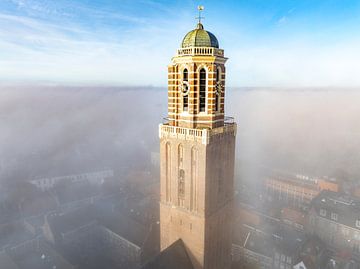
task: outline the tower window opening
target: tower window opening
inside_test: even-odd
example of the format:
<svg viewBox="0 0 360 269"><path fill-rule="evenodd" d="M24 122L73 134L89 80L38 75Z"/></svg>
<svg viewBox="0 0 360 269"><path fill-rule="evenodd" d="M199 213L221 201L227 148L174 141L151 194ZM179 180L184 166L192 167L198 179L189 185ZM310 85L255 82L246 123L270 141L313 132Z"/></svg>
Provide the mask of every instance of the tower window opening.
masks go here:
<svg viewBox="0 0 360 269"><path fill-rule="evenodd" d="M183 74L183 81L188 81L188 70L186 69L184 69Z"/></svg>
<svg viewBox="0 0 360 269"><path fill-rule="evenodd" d="M219 94L215 94L215 111L219 111L219 101L220 97L219 99Z"/></svg>
<svg viewBox="0 0 360 269"><path fill-rule="evenodd" d="M188 111L188 95L187 95L183 97L183 111Z"/></svg>
<svg viewBox="0 0 360 269"><path fill-rule="evenodd" d="M179 204L180 206L184 206L185 192L185 171L182 169L179 170L178 188L178 194Z"/></svg>
<svg viewBox="0 0 360 269"><path fill-rule="evenodd" d="M220 106L221 94L220 89L216 89L215 100L215 111L219 112ZM220 68L217 68L216 71L216 87L220 87L220 78L221 74L220 72Z"/></svg>
<svg viewBox="0 0 360 269"><path fill-rule="evenodd" d="M197 149L193 147L191 151L191 176L190 195L190 209L192 210L196 210L197 206L197 167L198 155L198 151Z"/></svg>
<svg viewBox="0 0 360 269"><path fill-rule="evenodd" d="M178 148L178 163L179 167L182 167L183 163L183 156L184 150L182 145L180 144Z"/></svg>
<svg viewBox="0 0 360 269"><path fill-rule="evenodd" d="M185 68L183 72L183 80L183 84L185 95L183 97L183 111L188 111L188 98L189 100L188 93L188 84L184 82L188 82L188 70Z"/></svg>
<svg viewBox="0 0 360 269"><path fill-rule="evenodd" d="M206 73L205 69L201 69L200 71L199 84L199 98L200 112L204 112L206 107Z"/></svg>
<svg viewBox="0 0 360 269"><path fill-rule="evenodd" d="M171 199L171 185L170 181L171 171L171 148L170 143L166 143L166 200L168 203Z"/></svg>

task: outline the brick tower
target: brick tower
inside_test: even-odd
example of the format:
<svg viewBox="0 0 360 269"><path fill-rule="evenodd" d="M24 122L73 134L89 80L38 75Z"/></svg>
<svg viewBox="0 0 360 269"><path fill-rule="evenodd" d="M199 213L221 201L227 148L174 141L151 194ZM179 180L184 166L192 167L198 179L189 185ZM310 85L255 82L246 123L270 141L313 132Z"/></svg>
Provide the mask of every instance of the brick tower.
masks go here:
<svg viewBox="0 0 360 269"><path fill-rule="evenodd" d="M178 239L182 240L193 265L197 269L229 269L231 265L232 223L232 202L234 190L233 186L236 125L231 119L225 117L224 105L225 93L225 62L224 51L220 49L216 37L211 33L205 30L199 18L199 22L196 28L188 33L184 38L180 48L168 67L168 118L159 127L161 165L160 170L161 183L160 212L160 218L161 250L164 250Z"/></svg>

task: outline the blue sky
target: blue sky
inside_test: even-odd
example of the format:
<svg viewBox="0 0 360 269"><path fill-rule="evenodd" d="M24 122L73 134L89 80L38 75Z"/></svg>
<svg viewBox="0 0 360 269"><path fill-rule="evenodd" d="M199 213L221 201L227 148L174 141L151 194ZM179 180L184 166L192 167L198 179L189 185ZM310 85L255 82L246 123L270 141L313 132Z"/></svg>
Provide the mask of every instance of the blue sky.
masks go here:
<svg viewBox="0 0 360 269"><path fill-rule="evenodd" d="M215 34L229 59L227 65L228 78L227 85L234 86L360 86L360 1L350 0L277 0L202 1L110 0L0 0L0 82L39 82L82 85L142 85L165 86L167 82L166 67L178 47L184 35L195 26L196 7L200 4L205 6L204 28Z"/></svg>

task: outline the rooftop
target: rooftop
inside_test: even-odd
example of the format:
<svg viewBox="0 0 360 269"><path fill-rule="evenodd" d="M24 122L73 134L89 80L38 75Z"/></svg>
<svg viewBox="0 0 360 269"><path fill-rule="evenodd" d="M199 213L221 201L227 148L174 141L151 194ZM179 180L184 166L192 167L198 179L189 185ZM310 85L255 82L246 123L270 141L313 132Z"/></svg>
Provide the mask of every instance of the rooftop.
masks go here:
<svg viewBox="0 0 360 269"><path fill-rule="evenodd" d="M7 269L19 269L19 268L13 261L10 257L9 255L8 255L4 252L0 252L0 268Z"/></svg>
<svg viewBox="0 0 360 269"><path fill-rule="evenodd" d="M21 224L9 224L1 226L0 233L0 249L11 246L14 246L26 241L31 240L34 236Z"/></svg>
<svg viewBox="0 0 360 269"><path fill-rule="evenodd" d="M255 232L249 231L244 243L244 248L254 252L270 258L273 256L273 252L272 241L264 235Z"/></svg>
<svg viewBox="0 0 360 269"><path fill-rule="evenodd" d="M66 233L77 229L82 226L90 223L96 220L97 215L95 210L93 206L88 206L83 208L82 208L63 214L58 214L54 213L49 217L49 221L52 227L56 233Z"/></svg>
<svg viewBox="0 0 360 269"><path fill-rule="evenodd" d="M197 27L193 30L187 33L183 39L181 46L182 48L195 47L210 47L219 48L219 44L217 38L211 32L204 30L204 28L200 21L197 25Z"/></svg>
<svg viewBox="0 0 360 269"><path fill-rule="evenodd" d="M272 235L274 242L274 246L277 250L287 254L287 255L292 256L296 255L300 250L301 247L306 239L306 236L301 232L294 230L291 228L279 226L278 225L277 229Z"/></svg>
<svg viewBox="0 0 360 269"><path fill-rule="evenodd" d="M56 251L48 244L40 240L36 248L29 248L25 251L23 250L18 253L11 255L14 262L15 262L19 269L51 269L55 268L58 269L72 269L75 267L67 261Z"/></svg>
<svg viewBox="0 0 360 269"><path fill-rule="evenodd" d="M332 219L330 214L334 213L337 214L337 222L356 229L360 229L360 227L356 227L356 221L360 219L360 200L354 197L335 192L323 190L318 196L314 198L311 204L312 209L319 215L324 218L334 221L334 216ZM322 214L324 215L320 215L320 210L322 209L326 211Z"/></svg>
<svg viewBox="0 0 360 269"><path fill-rule="evenodd" d="M143 245L149 233L149 229L148 229L143 225L127 216L123 215L124 216L115 216L108 218L100 220L100 224L102 225L114 233L120 236L130 242L141 248Z"/></svg>
<svg viewBox="0 0 360 269"><path fill-rule="evenodd" d="M141 269L170 269L168 268L175 269L193 269L193 266L184 246L183 241L179 239L171 245L143 267Z"/></svg>
<svg viewBox="0 0 360 269"><path fill-rule="evenodd" d="M284 220L288 220L294 222L298 224L305 225L306 217L305 218L305 213L299 210L298 210L291 208L286 207L281 210L281 218Z"/></svg>
<svg viewBox="0 0 360 269"><path fill-rule="evenodd" d="M272 181L280 182L283 184L288 184L292 186L296 186L309 189L316 191L319 191L320 189L316 183L309 181L299 180L301 179L296 178L288 177L280 175L276 175L278 176L271 176L267 178Z"/></svg>

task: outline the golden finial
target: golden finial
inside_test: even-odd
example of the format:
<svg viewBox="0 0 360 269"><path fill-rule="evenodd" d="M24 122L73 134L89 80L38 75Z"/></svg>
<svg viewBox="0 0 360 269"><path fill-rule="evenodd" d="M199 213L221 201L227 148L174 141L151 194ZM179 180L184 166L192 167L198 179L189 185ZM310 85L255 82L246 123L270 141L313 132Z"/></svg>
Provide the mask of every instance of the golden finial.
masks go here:
<svg viewBox="0 0 360 269"><path fill-rule="evenodd" d="M199 16L195 18L198 19L198 24L201 24L201 19L203 19L205 18L201 16L201 12L204 10L204 6L201 5L200 4L197 8L199 12Z"/></svg>

